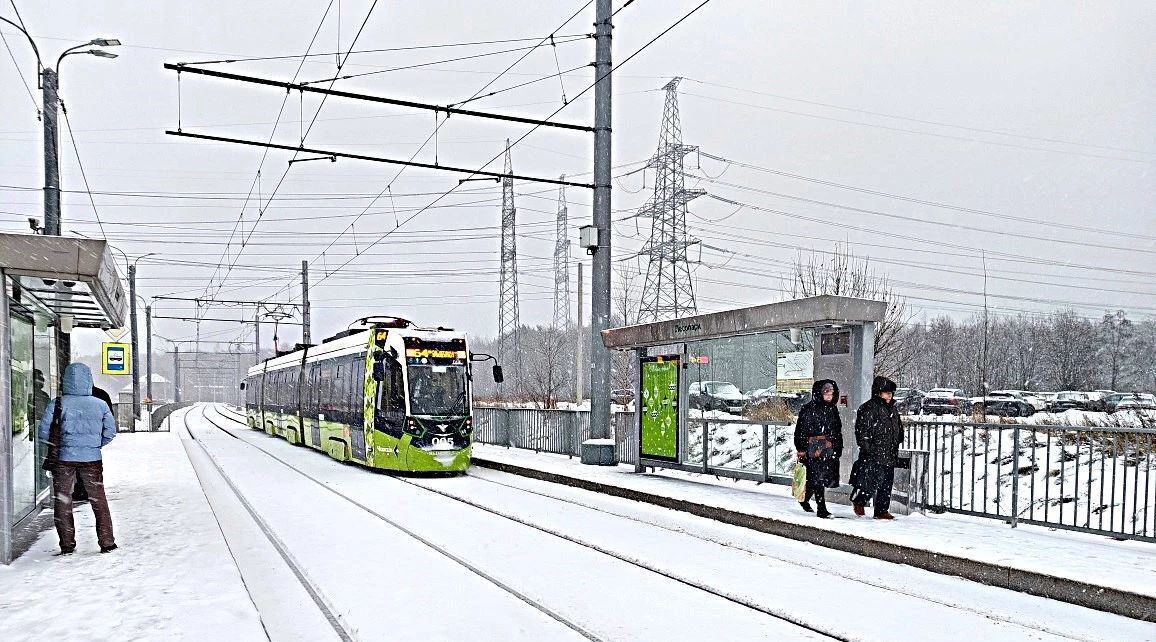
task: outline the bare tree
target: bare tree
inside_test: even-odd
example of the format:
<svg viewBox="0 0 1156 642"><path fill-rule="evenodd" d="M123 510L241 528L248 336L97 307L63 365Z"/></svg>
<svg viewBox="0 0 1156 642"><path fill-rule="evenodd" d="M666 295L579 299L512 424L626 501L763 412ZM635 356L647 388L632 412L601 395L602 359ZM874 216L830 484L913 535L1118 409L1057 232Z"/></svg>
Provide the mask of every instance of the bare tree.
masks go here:
<svg viewBox="0 0 1156 642"><path fill-rule="evenodd" d="M795 261L790 289L795 297L808 297L822 295L835 295L884 301L888 304L883 321L876 326L875 351L876 372L894 376L903 371L915 354L914 347L905 342L903 329L910 319L905 298L896 293L887 276L876 273L867 259L857 257L845 246L836 243L835 249L827 256L814 251L809 255L799 255Z"/></svg>
<svg viewBox="0 0 1156 642"><path fill-rule="evenodd" d="M1088 387L1093 382L1095 370L1096 352L1095 348L1096 336L1094 324L1073 311L1063 311L1053 315L1047 339L1048 357L1055 383L1062 389L1080 389Z"/></svg>
<svg viewBox="0 0 1156 642"><path fill-rule="evenodd" d="M1126 358L1127 351L1133 332L1133 325L1123 310L1118 310L1114 313L1108 312L1103 317L1100 327L1103 341L1102 348L1104 352L1110 389L1115 390L1120 383L1121 376Z"/></svg>
<svg viewBox="0 0 1156 642"><path fill-rule="evenodd" d="M534 328L524 328L522 333L524 344L523 367L526 371L521 389L525 398L542 408L551 409L571 390L574 378L573 366L574 358L571 348L571 334L563 329L547 326Z"/></svg>

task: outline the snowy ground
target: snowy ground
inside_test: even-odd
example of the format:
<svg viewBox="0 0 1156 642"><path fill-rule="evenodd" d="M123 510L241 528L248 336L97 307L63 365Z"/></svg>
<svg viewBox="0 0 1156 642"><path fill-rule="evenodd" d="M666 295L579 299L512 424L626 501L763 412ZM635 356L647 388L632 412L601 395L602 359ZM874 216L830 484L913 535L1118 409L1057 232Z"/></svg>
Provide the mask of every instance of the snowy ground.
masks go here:
<svg viewBox="0 0 1156 642"><path fill-rule="evenodd" d="M0 566L0 641L40 640L266 640L256 608L249 597L204 494L175 433L122 434L104 449L105 477L119 550L106 554L99 554L91 509L83 505L75 509L78 551L69 557L53 557L58 548L55 531L45 532L29 551L8 567Z"/></svg>
<svg viewBox="0 0 1156 642"><path fill-rule="evenodd" d="M357 639L449 639L469 630L470 639L581 639L579 633L599 640L812 639L894 640L899 627L906 639L955 640L962 629L985 640L1156 640L1154 625L778 538L632 502L479 469L464 478L400 479L336 463L322 455L230 423L211 408L193 408L187 416L193 434L223 468L233 484L280 538L308 579ZM382 617L382 608L407 603L403 616ZM227 426L233 437L205 422L208 418Z"/></svg>
<svg viewBox="0 0 1156 642"><path fill-rule="evenodd" d="M1027 525L1014 529L997 520L952 514L899 516L893 523L854 518L849 506L833 505L830 509L838 516L848 519L820 520L800 510L786 486L719 479L709 475L663 470L648 474L635 474L632 466L603 467L585 466L564 456L486 445L475 445L475 456L723 508L839 532L851 533L878 540L1111 587L1156 597L1156 545L1138 541L1117 541L1101 536Z"/></svg>
<svg viewBox="0 0 1156 642"><path fill-rule="evenodd" d="M0 639L134 640L139 639L251 640L584 640L956 640L962 632L982 640L1156 640L1155 625L771 536L648 505L476 468L467 477L397 478L338 463L321 454L231 423L229 411L201 405L173 413L171 434L123 435L105 452L121 549L110 555L95 554L90 514L80 510L81 553L71 558L51 558L56 538L49 533L10 569L0 569ZM1100 572L1114 572L1118 556L1134 554L1136 584L1154 576L1145 548L1103 546L1097 538L1072 539L1052 554L1100 559ZM674 478L628 475L635 480L683 488L709 500L712 491L735 492L728 484L691 484ZM890 524L835 519L832 525L904 533L914 524L935 529L936 519L912 519ZM566 458L481 447L489 455L564 467ZM625 476L615 470L595 469L599 474ZM763 504L782 499L760 493Z"/></svg>

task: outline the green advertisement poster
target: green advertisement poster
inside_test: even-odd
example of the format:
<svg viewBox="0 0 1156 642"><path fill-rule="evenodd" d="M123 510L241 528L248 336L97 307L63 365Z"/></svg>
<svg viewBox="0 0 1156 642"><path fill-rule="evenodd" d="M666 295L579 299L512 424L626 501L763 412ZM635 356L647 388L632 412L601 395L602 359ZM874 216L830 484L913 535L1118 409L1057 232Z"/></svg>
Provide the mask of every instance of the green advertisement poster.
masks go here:
<svg viewBox="0 0 1156 642"><path fill-rule="evenodd" d="M640 448L642 457L677 461L679 429L678 411L679 375L679 356L646 357L641 363L641 398L640 402L641 420L641 433Z"/></svg>

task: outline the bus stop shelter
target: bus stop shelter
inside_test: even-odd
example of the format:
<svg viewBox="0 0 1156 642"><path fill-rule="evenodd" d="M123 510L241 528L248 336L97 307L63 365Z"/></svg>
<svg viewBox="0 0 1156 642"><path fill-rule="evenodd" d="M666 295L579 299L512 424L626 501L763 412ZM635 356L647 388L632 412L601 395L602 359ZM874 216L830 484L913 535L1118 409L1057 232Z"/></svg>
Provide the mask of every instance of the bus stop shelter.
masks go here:
<svg viewBox="0 0 1156 642"><path fill-rule="evenodd" d="M37 235L0 233L0 281L4 287L0 303L0 563L7 564L13 559L15 536L39 513L37 509L46 499L51 485L39 466L44 454L35 432L48 401L58 394L61 369L70 360L68 335L75 328L115 328L124 326L128 303L107 242L102 240Z"/></svg>
<svg viewBox="0 0 1156 642"><path fill-rule="evenodd" d="M636 469L668 468L764 482L790 483L795 457L792 422L799 406L808 399L814 380L834 379L840 387L839 409L843 420L845 446L840 463L841 479L846 480L857 452L854 436L854 409L870 397L876 325L884 319L886 302L824 295L603 331L603 343L610 349L633 352L637 361L635 431L638 450Z"/></svg>

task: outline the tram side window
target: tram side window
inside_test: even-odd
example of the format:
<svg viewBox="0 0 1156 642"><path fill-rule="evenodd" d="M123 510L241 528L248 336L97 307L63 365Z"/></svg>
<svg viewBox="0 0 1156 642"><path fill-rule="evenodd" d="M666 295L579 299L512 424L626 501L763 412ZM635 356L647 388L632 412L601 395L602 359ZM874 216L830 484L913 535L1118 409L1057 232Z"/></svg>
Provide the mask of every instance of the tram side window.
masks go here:
<svg viewBox="0 0 1156 642"><path fill-rule="evenodd" d="M349 362L349 395L350 411L358 417L362 417L363 409L365 366L365 355L354 355Z"/></svg>
<svg viewBox="0 0 1156 642"><path fill-rule="evenodd" d="M331 361L326 361L321 364L320 402L320 407L328 417L332 417L333 413L335 409L333 403L333 387L336 374L335 364Z"/></svg>

